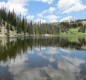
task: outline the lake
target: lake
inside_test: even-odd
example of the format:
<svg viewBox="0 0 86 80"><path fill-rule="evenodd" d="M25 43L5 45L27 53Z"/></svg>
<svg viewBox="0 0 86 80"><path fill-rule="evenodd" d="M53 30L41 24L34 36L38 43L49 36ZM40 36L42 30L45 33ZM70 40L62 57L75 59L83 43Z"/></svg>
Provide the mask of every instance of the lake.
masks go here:
<svg viewBox="0 0 86 80"><path fill-rule="evenodd" d="M26 38L0 38L0 80L86 80L86 38L72 37L26 37L28 38L24 37Z"/></svg>

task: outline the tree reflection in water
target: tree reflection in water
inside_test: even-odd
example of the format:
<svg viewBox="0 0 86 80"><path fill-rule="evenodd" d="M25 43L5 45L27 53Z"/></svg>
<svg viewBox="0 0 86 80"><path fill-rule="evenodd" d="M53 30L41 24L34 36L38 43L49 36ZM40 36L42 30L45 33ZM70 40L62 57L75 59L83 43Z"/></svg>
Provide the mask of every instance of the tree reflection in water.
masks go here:
<svg viewBox="0 0 86 80"><path fill-rule="evenodd" d="M31 37L27 38L23 38L25 39L18 38L17 37L15 41L14 39L10 41L9 37L5 43L5 45L2 45L2 41L0 39L0 61L4 61L5 62L9 57L9 59L14 58L15 60L16 55L24 52L24 54L26 50L27 52L27 48L31 50L33 47L39 47L41 50L41 47L46 47L50 46L55 47L61 47L67 49L67 48L81 50L85 50L86 48L86 39L84 38L77 38L78 41L73 42L71 41L66 37L40 37L42 38L38 37L33 38L35 37Z"/></svg>

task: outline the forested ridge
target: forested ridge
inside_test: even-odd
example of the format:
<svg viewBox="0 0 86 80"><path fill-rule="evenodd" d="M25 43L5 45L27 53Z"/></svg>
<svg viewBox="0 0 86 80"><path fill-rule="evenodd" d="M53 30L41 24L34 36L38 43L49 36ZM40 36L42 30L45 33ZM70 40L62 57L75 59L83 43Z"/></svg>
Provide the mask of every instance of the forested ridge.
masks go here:
<svg viewBox="0 0 86 80"><path fill-rule="evenodd" d="M27 19L26 18L21 16L21 14L19 15L15 15L17 14L13 11L14 12L6 11L6 9L0 9L0 30L1 32L1 27L4 27L1 25L4 25L6 27L7 31L7 35L9 36L10 31L14 31L15 30L17 34L25 33L24 34L24 35L28 34L29 35L45 35L46 34L55 35L63 33L67 34L70 33L72 34L73 32L72 33L71 29L75 30L73 29L78 29L76 30L79 34L79 31L81 33L85 33L86 29L86 19L82 19L81 21L81 19L72 21L65 21L53 23L41 23L41 21L37 23L36 23L32 21L27 21Z"/></svg>

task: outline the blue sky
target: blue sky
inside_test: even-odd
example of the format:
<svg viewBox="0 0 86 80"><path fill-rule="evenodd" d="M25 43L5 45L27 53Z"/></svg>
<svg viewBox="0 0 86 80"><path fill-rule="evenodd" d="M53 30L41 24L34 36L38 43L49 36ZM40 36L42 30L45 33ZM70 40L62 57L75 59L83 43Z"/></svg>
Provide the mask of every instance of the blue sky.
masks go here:
<svg viewBox="0 0 86 80"><path fill-rule="evenodd" d="M39 22L41 20L43 22L55 22L71 19L86 19L86 0L0 0L0 8L5 7L7 8L7 10L13 11L13 10L17 13L15 14L20 14L21 12L22 16L27 16L25 17L29 20L33 20L35 22Z"/></svg>

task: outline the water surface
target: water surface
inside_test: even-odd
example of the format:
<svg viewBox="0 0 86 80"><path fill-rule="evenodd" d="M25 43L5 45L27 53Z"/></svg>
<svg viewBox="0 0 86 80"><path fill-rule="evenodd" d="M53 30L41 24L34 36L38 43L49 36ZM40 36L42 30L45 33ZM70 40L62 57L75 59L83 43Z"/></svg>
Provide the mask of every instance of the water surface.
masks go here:
<svg viewBox="0 0 86 80"><path fill-rule="evenodd" d="M86 38L61 37L30 37L26 38L0 38L0 80L86 80Z"/></svg>

